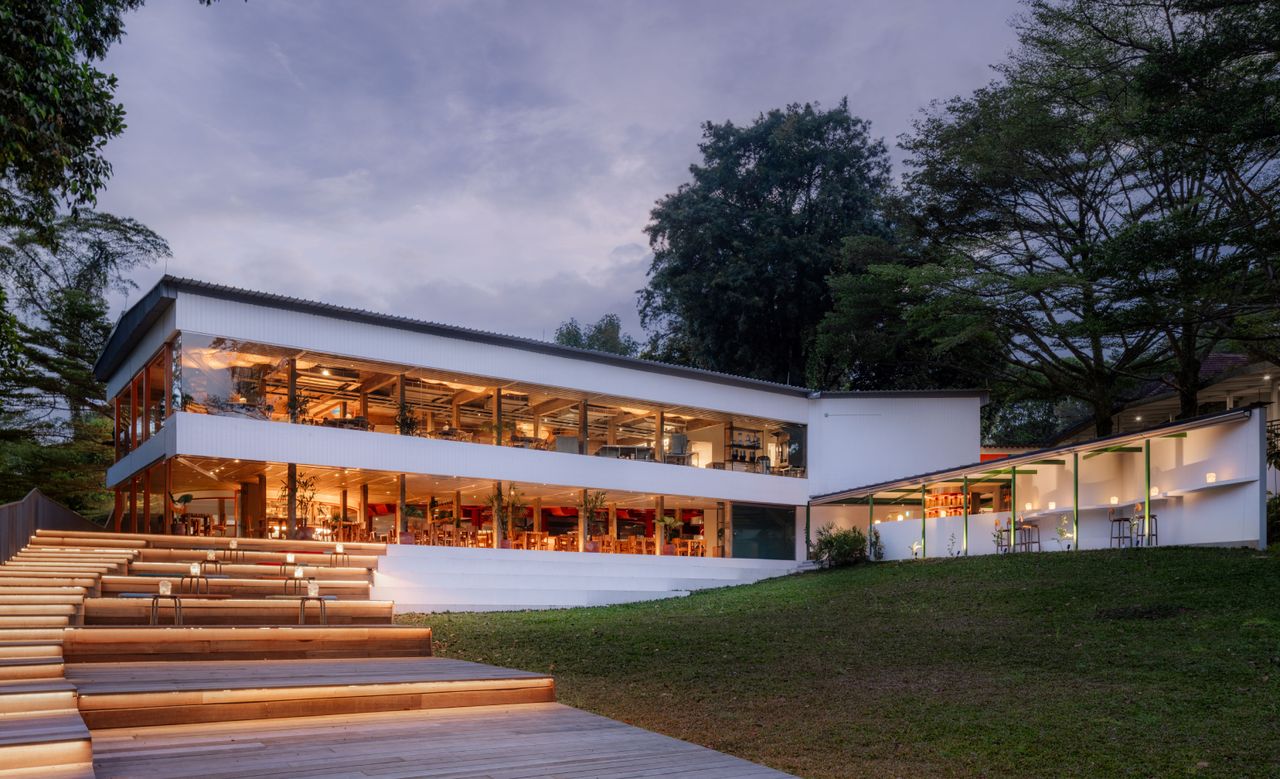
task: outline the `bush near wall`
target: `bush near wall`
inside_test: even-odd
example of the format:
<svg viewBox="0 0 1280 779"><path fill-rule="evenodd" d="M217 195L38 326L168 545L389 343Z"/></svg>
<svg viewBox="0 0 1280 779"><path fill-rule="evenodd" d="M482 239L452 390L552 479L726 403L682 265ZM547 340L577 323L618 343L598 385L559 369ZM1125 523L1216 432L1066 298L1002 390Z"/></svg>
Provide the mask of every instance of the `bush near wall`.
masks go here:
<svg viewBox="0 0 1280 779"><path fill-rule="evenodd" d="M814 550L814 558L823 568L830 568L846 566L867 561L867 538L858 528L838 530L830 523L819 529Z"/></svg>

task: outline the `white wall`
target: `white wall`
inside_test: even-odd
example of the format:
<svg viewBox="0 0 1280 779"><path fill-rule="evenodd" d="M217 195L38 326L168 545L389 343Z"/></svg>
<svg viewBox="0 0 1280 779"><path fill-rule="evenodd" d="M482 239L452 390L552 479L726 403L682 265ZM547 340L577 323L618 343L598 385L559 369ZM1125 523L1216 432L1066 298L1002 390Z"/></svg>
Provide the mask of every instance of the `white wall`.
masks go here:
<svg viewBox="0 0 1280 779"><path fill-rule="evenodd" d="M976 462L979 458L981 400L977 397L918 396L821 398L811 401L808 432L809 444L809 481L812 494L818 495Z"/></svg>
<svg viewBox="0 0 1280 779"><path fill-rule="evenodd" d="M801 479L496 446L200 414L178 413L165 424L174 431L168 456L185 455L348 468L535 483L794 506L807 502L806 480ZM112 485L129 474L133 463L127 459L110 468L107 481Z"/></svg>
<svg viewBox="0 0 1280 779"><path fill-rule="evenodd" d="M127 387L132 378L160 348L169 337L174 333L176 320L174 307L170 306L138 340L121 364L108 380L106 397L110 399L115 397L122 389Z"/></svg>
<svg viewBox="0 0 1280 779"><path fill-rule="evenodd" d="M807 398L801 394L726 385L720 381L670 375L641 367L606 366L594 361L535 352L524 349L407 331L400 329L278 309L180 292L176 304L178 329L335 354L464 373L489 378L512 380L675 405L681 405L792 422L807 421Z"/></svg>

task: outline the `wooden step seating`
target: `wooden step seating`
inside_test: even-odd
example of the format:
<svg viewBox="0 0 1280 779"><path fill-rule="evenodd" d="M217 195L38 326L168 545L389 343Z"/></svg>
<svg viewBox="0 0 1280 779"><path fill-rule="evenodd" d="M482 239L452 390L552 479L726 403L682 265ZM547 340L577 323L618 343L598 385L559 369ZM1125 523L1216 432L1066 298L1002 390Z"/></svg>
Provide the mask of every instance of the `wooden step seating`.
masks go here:
<svg viewBox="0 0 1280 779"><path fill-rule="evenodd" d="M279 579L292 577L296 568L303 567L303 578L320 578L330 581L352 581L371 583L371 573L368 569L343 567L298 565L278 565L228 564L224 563L217 570L223 575L235 578L260 578ZM192 562L137 562L130 565L128 570L129 574L175 577L181 577L187 573Z"/></svg>
<svg viewBox="0 0 1280 779"><path fill-rule="evenodd" d="M31 544L0 565L0 776L80 777L93 775L90 734L78 710L76 689L65 678L62 640L67 626L80 623L84 598L98 592L101 574L126 570L137 551L125 547L84 545L52 548Z"/></svg>
<svg viewBox="0 0 1280 779"><path fill-rule="evenodd" d="M261 598L293 592L292 588L286 589L286 578L225 578L211 578L208 583L208 592L221 595L229 595L239 598ZM152 576L104 576L101 580L101 595L105 597L117 597L125 593L158 593L160 582L166 577ZM368 600L372 585L363 581L334 581L322 578L318 582L321 594L327 596L331 595L340 600ZM177 592L178 576L169 577Z"/></svg>
<svg viewBox="0 0 1280 779"><path fill-rule="evenodd" d="M198 596L184 596L182 601L183 625L288 625L299 623L299 604L296 599L209 599ZM149 624L152 602L150 598L99 597L85 599L83 619L85 625L145 625ZM393 620L393 605L391 601L335 600L326 604L326 614L329 625L366 625L391 624ZM305 605L308 623L320 622L319 603L310 602ZM161 620L172 619L172 604L162 601L160 605Z"/></svg>
<svg viewBox="0 0 1280 779"><path fill-rule="evenodd" d="M370 712L546 702L555 700L554 681L549 676L436 657L398 658L394 657L299 660L214 661L112 663L80 663L68 665L67 677L78 689L80 711L92 729Z"/></svg>
<svg viewBox="0 0 1280 779"><path fill-rule="evenodd" d="M313 659L432 656L430 628L397 626L343 627L183 627L88 627L68 629L61 649L68 663L208 660Z"/></svg>

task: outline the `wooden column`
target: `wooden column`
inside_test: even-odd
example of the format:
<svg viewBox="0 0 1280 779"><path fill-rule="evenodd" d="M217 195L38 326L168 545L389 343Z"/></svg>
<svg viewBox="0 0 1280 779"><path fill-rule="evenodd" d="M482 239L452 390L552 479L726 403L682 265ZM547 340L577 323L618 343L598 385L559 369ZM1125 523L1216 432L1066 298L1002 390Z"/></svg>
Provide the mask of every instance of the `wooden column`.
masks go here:
<svg viewBox="0 0 1280 779"><path fill-rule="evenodd" d="M588 449L589 424L588 407L588 402L584 398L579 405L579 454L588 454Z"/></svg>
<svg viewBox="0 0 1280 779"><path fill-rule="evenodd" d="M655 462L665 462L665 447L664 443L665 425L665 410L658 410L655 415L655 429L653 446Z"/></svg>
<svg viewBox="0 0 1280 779"><path fill-rule="evenodd" d="M407 484L406 475L402 473L398 475L398 496L395 535L396 542L400 542L400 534L408 531L407 504Z"/></svg>
<svg viewBox="0 0 1280 779"><path fill-rule="evenodd" d="M580 501L578 515L578 552L585 552L586 548L587 534L589 526L589 520L585 506L588 496L588 489L582 489L580 496Z"/></svg>
<svg viewBox="0 0 1280 779"><path fill-rule="evenodd" d="M267 535L266 527L267 515L267 478L265 472L258 475L258 492L257 496L258 508L258 520L260 524L260 528L261 538Z"/></svg>
<svg viewBox="0 0 1280 779"><path fill-rule="evenodd" d="M535 532L542 532L542 527L543 523L542 516L542 500L539 496L532 500L533 513L532 530Z"/></svg>
<svg viewBox="0 0 1280 779"><path fill-rule="evenodd" d="M142 367L140 375L141 385L141 403L142 411L141 415L142 423L140 441L144 442L150 438L150 416L149 411L151 399L150 396L150 362Z"/></svg>
<svg viewBox="0 0 1280 779"><path fill-rule="evenodd" d="M460 418L461 417L460 404L456 396L451 400L451 420L450 424L453 429L459 429L461 425Z"/></svg>
<svg viewBox="0 0 1280 779"><path fill-rule="evenodd" d="M724 520L725 522L724 535L723 557L729 558L733 558L733 505L730 501L725 503Z"/></svg>
<svg viewBox="0 0 1280 779"><path fill-rule="evenodd" d="M121 532L122 527L124 504L124 496L120 486L114 487L114 508L112 520L113 531L118 533Z"/></svg>
<svg viewBox="0 0 1280 779"><path fill-rule="evenodd" d="M359 410L361 418L362 416L368 422L368 393L363 391L359 395Z"/></svg>
<svg viewBox="0 0 1280 779"><path fill-rule="evenodd" d="M162 504L162 526L161 533L166 535L172 532L173 505L172 500L173 487L172 482L172 460L166 459L163 464L162 476L164 484L164 492ZM220 513L222 508L220 500Z"/></svg>
<svg viewBox="0 0 1280 779"><path fill-rule="evenodd" d="M129 498L129 533L138 533L137 512L137 502L138 480L136 476L130 478L129 483L130 487Z"/></svg>
<svg viewBox="0 0 1280 779"><path fill-rule="evenodd" d="M298 406L297 383L297 362L296 358L289 358L287 366L288 372L287 392L288 392L287 406L289 413L289 421L295 423L299 422L301 417Z"/></svg>
<svg viewBox="0 0 1280 779"><path fill-rule="evenodd" d="M343 488L340 493L340 510L337 540L346 541L347 524L346 525L348 506L348 492L346 488Z"/></svg>
<svg viewBox="0 0 1280 779"><path fill-rule="evenodd" d="M139 442L138 432L137 407L137 380L131 380L129 394L129 426L128 445L126 448L126 453L136 448Z"/></svg>
<svg viewBox="0 0 1280 779"><path fill-rule="evenodd" d="M608 517L609 524L608 531L610 538L617 539L618 535L617 518L617 502L608 504Z"/></svg>
<svg viewBox="0 0 1280 779"><path fill-rule="evenodd" d="M287 467L287 532L289 540L295 537L297 525L297 463L289 463Z"/></svg>
<svg viewBox="0 0 1280 779"><path fill-rule="evenodd" d="M500 507L494 507L492 514L492 548L496 549L501 548L502 526L505 522L505 518L500 517L501 511ZM500 501L505 501L505 495L503 492L503 486L501 481L496 481L492 484L496 494L500 497Z"/></svg>
<svg viewBox="0 0 1280 779"><path fill-rule="evenodd" d="M455 528L460 527L460 523L463 517L462 504L462 495L461 491L454 491L454 516Z"/></svg>
<svg viewBox="0 0 1280 779"><path fill-rule="evenodd" d="M142 503L145 526L142 532L147 533L153 532L150 526L150 503L152 488L151 469L149 468L143 471L142 481L143 483L143 498Z"/></svg>
<svg viewBox="0 0 1280 779"><path fill-rule="evenodd" d="M173 362L174 358L174 343L170 341L165 344L163 352L164 389L165 395L163 400L164 408L163 417L167 419L175 411L173 407L174 383Z"/></svg>
<svg viewBox="0 0 1280 779"><path fill-rule="evenodd" d="M398 399L396 411L396 416L397 434L401 433L399 422L401 414L407 412L405 380L404 374L400 374L397 378L396 382L397 386L397 397Z"/></svg>
<svg viewBox="0 0 1280 779"><path fill-rule="evenodd" d="M359 519L367 537L371 539L373 531L373 519L372 515L369 511L369 488L367 484L360 485L360 500Z"/></svg>
<svg viewBox="0 0 1280 779"><path fill-rule="evenodd" d="M218 500L218 524L225 528L226 522L226 498L221 496Z"/></svg>
<svg viewBox="0 0 1280 779"><path fill-rule="evenodd" d="M664 496L658 495L655 500L655 520L654 527L655 549L654 555L658 556L662 555L662 548L665 542L665 529L663 523L665 516L665 501Z"/></svg>
<svg viewBox="0 0 1280 779"><path fill-rule="evenodd" d="M503 421L502 398L502 389L499 387L493 389L492 421L494 432L493 436L495 445L499 446L503 446L503 433L502 429Z"/></svg>

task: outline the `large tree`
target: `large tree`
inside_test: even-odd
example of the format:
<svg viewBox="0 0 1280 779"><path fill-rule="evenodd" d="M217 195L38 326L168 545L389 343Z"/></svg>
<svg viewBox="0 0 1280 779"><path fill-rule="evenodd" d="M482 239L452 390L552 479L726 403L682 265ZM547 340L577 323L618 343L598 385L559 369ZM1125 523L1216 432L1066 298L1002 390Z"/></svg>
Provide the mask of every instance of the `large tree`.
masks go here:
<svg viewBox="0 0 1280 779"><path fill-rule="evenodd" d="M93 65L104 57L110 45L123 36L123 13L142 5L142 0L51 0L47 2L6 2L0 5L0 226L34 228L43 240L54 238L51 228L60 209L91 205L112 170L102 151L106 142L123 131L123 107L113 99L117 80Z"/></svg>
<svg viewBox="0 0 1280 779"><path fill-rule="evenodd" d="M83 210L78 216L58 218L49 228L55 240L49 243L35 230L6 230L0 243L0 278L16 305L17 315L9 320L21 344L0 366L0 500L17 498L35 486L72 508L92 515L105 510L108 497L101 476L113 458L112 424L103 386L92 374L92 365L104 347L111 329L106 298L107 291L131 289L130 272L170 253L162 238L135 221Z"/></svg>
<svg viewBox="0 0 1280 779"><path fill-rule="evenodd" d="M691 166L692 180L658 202L646 229L655 255L639 300L642 323L650 335L649 349L655 356L704 368L794 384L804 379L817 326L832 304L827 278L836 265L846 237L887 234L877 208L890 168L883 144L871 138L868 123L850 114L846 100L828 111L816 104L795 104L760 115L750 126L708 123L703 126L702 162Z"/></svg>
<svg viewBox="0 0 1280 779"><path fill-rule="evenodd" d="M1130 205L1107 237L1108 263L1133 282L1125 294L1142 300L1144 319L1160 328L1170 368L1159 377L1179 393L1182 417L1197 414L1202 360L1229 338L1258 352L1275 351L1279 317L1276 251L1280 250L1276 212L1280 188L1280 4L1250 0L1034 0L1020 30L1022 45L1005 72L1010 81L1049 93L1093 133L1114 139L1118 164L1125 172L1123 195Z"/></svg>
<svg viewBox="0 0 1280 779"><path fill-rule="evenodd" d="M626 356L635 356L639 350L639 343L630 335L622 330L621 320L615 313L604 314L595 324L581 324L575 317L563 323L557 328L554 338L555 342L561 345L610 353Z"/></svg>

